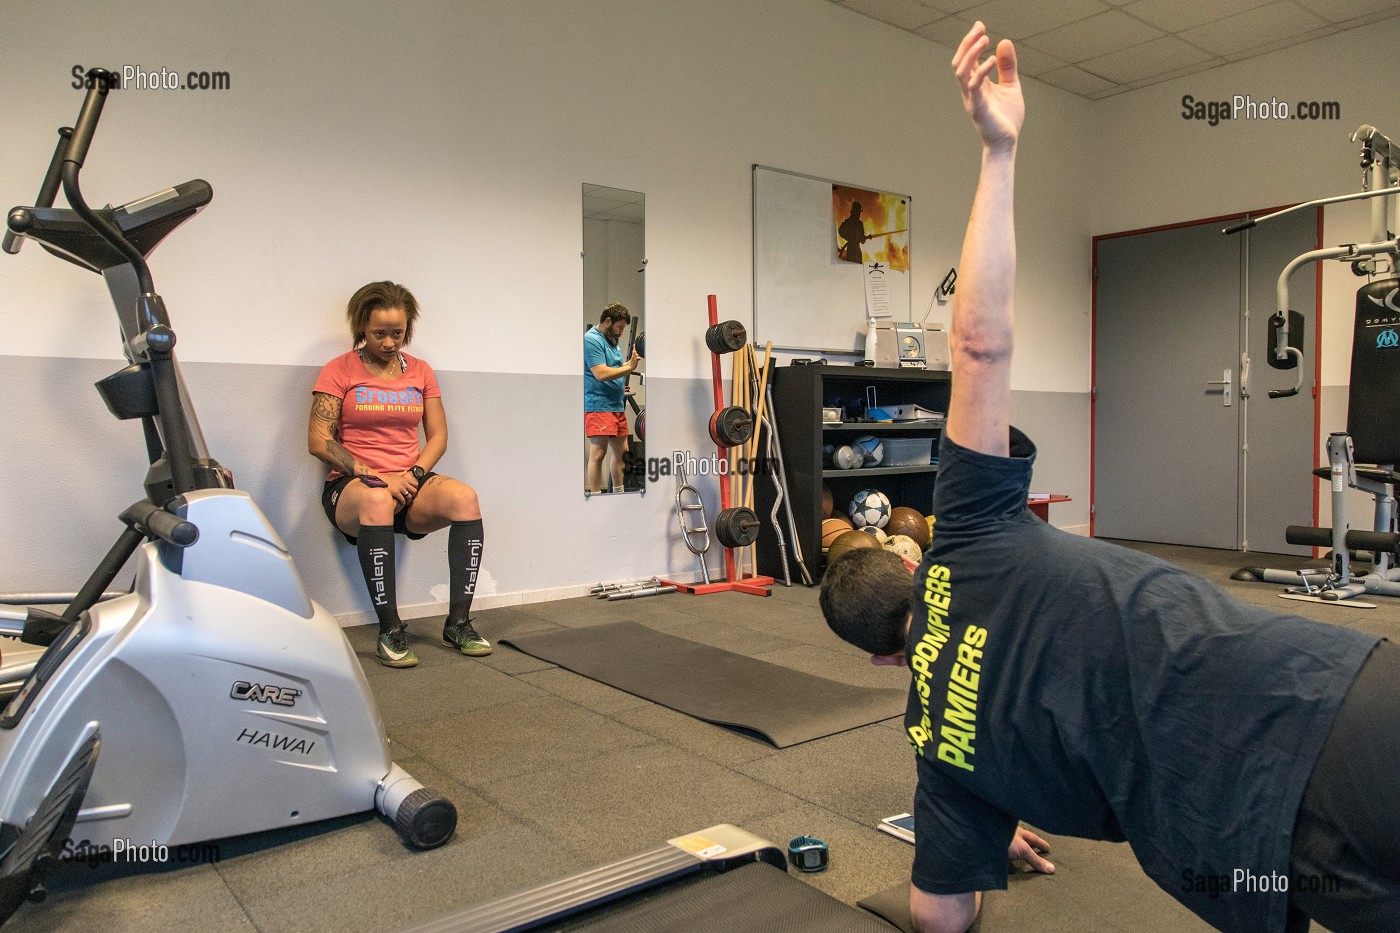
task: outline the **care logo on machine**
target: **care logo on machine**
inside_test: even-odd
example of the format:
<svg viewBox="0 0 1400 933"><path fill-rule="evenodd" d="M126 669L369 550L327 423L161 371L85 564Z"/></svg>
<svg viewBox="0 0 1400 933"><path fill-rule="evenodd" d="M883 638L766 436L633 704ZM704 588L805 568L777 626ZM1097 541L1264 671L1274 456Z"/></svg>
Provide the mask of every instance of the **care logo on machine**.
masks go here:
<svg viewBox="0 0 1400 933"><path fill-rule="evenodd" d="M244 681L240 681L233 684L230 695L233 699L272 704L291 707L295 705L296 698L302 694L301 690L284 686L256 684Z"/></svg>

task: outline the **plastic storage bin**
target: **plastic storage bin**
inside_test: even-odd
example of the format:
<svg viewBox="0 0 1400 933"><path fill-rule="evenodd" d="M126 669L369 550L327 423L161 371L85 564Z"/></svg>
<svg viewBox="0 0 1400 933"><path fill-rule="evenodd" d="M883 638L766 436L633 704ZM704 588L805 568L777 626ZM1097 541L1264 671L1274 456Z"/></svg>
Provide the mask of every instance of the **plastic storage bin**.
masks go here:
<svg viewBox="0 0 1400 933"><path fill-rule="evenodd" d="M881 466L911 466L928 465L931 459L933 438L887 438L883 440L884 454Z"/></svg>

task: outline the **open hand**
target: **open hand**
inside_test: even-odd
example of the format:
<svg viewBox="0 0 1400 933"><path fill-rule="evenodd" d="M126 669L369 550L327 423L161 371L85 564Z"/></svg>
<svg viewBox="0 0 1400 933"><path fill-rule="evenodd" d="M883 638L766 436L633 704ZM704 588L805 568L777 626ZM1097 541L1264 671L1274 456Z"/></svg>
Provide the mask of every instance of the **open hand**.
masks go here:
<svg viewBox="0 0 1400 933"><path fill-rule="evenodd" d="M1027 864L1033 871L1041 873L1053 873L1055 869L1054 865L1043 857L1042 853L1048 853L1049 845L1044 839L1024 828L1018 826L1014 837L1008 851L1008 856L1011 861L1021 861Z"/></svg>
<svg viewBox="0 0 1400 933"><path fill-rule="evenodd" d="M1001 40L994 55L983 61L978 60L991 44L984 24L979 20L962 40L951 63L960 86L964 106L976 126L985 146L992 149L1009 149L1015 147L1024 117L1024 102L1019 81L1015 49L1010 40ZM997 71L997 83L990 82L990 73L994 67Z"/></svg>

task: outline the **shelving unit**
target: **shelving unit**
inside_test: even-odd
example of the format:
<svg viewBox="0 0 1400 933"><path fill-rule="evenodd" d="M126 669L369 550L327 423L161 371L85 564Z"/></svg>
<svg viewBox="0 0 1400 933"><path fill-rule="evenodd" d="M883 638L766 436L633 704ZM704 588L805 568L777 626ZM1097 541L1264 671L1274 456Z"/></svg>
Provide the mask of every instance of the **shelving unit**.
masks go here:
<svg viewBox="0 0 1400 933"><path fill-rule="evenodd" d="M931 510L933 489L938 467L933 464L841 470L824 466L823 444L842 444L866 434L881 438L931 438L934 455L943 425L931 422L822 424L821 408L841 406L851 413L865 408L868 387L873 387L880 407L914 404L945 413L951 388L949 372L904 369L817 365L777 368L772 375L773 399L798 537L806 565L816 580L824 570L820 544L822 484L831 487L837 510L843 515L846 505L858 490L872 488L885 492L893 506L908 505L927 515ZM758 572L782 578L776 538L768 522L775 494L765 472L756 485L755 510L764 523L757 542Z"/></svg>

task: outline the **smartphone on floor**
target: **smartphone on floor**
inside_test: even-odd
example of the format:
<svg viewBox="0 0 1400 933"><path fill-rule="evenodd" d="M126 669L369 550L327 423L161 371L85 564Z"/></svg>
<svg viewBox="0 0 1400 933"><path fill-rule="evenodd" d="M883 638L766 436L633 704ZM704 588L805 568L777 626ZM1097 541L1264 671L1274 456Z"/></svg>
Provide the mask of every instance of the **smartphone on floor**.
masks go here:
<svg viewBox="0 0 1400 933"><path fill-rule="evenodd" d="M884 818L878 827L881 831L913 844L915 840L914 819L911 814L905 813Z"/></svg>

